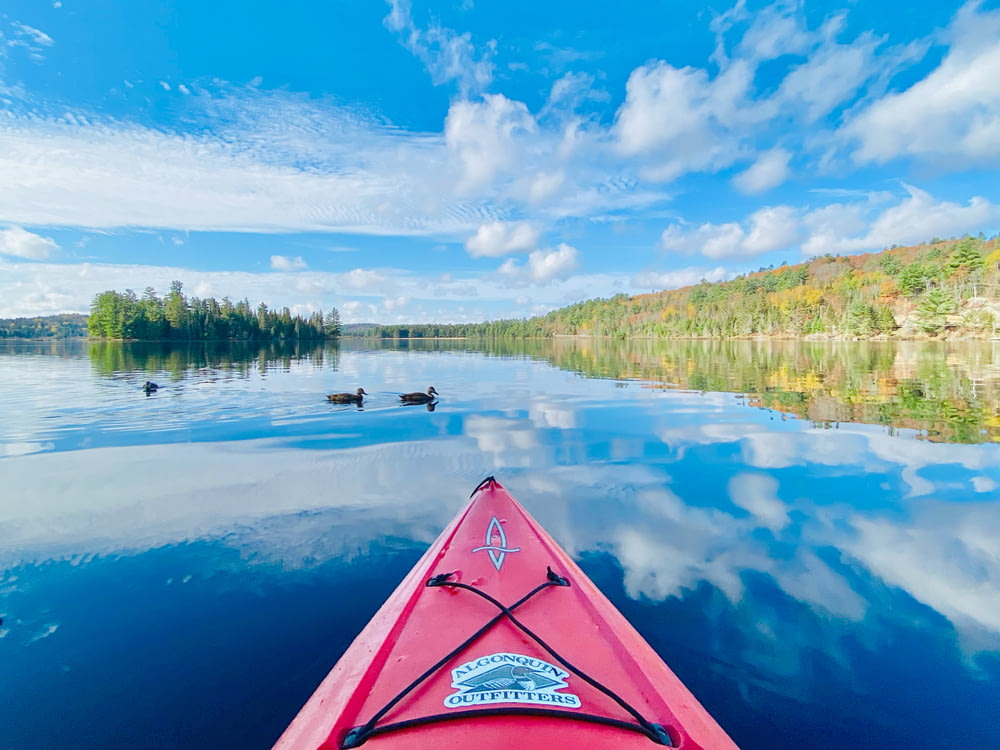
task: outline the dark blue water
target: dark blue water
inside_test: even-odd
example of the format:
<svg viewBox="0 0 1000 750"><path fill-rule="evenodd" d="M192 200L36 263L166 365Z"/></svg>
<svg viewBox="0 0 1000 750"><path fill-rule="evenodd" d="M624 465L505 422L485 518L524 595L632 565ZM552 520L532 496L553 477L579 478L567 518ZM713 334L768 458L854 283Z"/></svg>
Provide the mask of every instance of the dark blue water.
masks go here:
<svg viewBox="0 0 1000 750"><path fill-rule="evenodd" d="M0 748L268 748L363 625L485 475L494 474L578 561L743 748L1000 746L1000 447L994 444L947 444L918 439L916 431L845 422L832 430L750 405L735 393L665 389L643 380L592 379L535 358L452 351L350 349L252 354L205 351L133 357L109 350L21 345L0 352ZM433 385L443 396L434 410L399 406L396 394ZM364 407L328 405L322 395L362 387L373 394ZM163 387L149 398L139 388L149 378Z"/></svg>

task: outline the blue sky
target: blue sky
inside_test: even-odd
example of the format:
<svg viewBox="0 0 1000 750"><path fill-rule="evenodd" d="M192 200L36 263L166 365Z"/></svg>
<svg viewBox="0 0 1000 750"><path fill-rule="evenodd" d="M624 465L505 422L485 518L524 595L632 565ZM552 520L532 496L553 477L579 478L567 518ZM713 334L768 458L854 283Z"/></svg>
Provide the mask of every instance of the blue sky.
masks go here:
<svg viewBox="0 0 1000 750"><path fill-rule="evenodd" d="M728 3L439 0L291 0L282 4L225 0L6 0L0 11L0 317L86 311L95 293L153 285L162 295L175 278L193 295L250 299L303 312L337 306L346 322L462 322L536 314L587 298L670 288L824 254L864 252L941 237L1000 230L1000 13L998 2L826 2Z"/></svg>

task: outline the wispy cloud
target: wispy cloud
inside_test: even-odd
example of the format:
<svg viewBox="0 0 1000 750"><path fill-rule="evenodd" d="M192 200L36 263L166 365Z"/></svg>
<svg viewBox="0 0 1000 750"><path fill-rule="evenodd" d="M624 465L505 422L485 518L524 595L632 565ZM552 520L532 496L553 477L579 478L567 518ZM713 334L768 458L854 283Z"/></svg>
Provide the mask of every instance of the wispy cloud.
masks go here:
<svg viewBox="0 0 1000 750"><path fill-rule="evenodd" d="M759 194L778 186L785 182L790 173L789 166L789 161L792 155L784 149L776 148L760 155L756 162L749 168L735 177L733 182L737 189L746 194Z"/></svg>
<svg viewBox="0 0 1000 750"><path fill-rule="evenodd" d="M461 34L434 23L425 28L420 28L414 23L410 0L388 0L391 10L384 20L385 27L400 35L403 45L424 63L435 85L455 82L463 96L479 94L486 90L492 81L493 73L492 57L495 51L495 42L489 39L480 51L473 45L471 35L467 33Z"/></svg>
<svg viewBox="0 0 1000 750"><path fill-rule="evenodd" d="M44 49L54 46L54 40L45 32L17 21L12 21L9 26L12 30L11 38L6 41L7 47L24 49L30 59L37 61L44 60ZM0 33L0 43L4 36Z"/></svg>
<svg viewBox="0 0 1000 750"><path fill-rule="evenodd" d="M882 163L897 157L916 157L936 161L961 159L964 163L1000 157L1000 87L997 82L1000 71L1000 10L982 11L980 0L975 0L962 7L944 37L949 49L939 66L927 76L904 91L887 95L859 112L844 128L843 135L858 145L853 153L854 159L862 163Z"/></svg>

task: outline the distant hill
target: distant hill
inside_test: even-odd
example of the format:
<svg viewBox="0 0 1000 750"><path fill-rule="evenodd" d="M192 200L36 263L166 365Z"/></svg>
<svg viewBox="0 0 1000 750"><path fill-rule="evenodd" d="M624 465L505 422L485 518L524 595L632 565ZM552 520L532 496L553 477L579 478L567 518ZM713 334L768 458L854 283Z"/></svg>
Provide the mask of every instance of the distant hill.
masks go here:
<svg viewBox="0 0 1000 750"><path fill-rule="evenodd" d="M852 256L823 256L802 264L762 269L727 282L707 283L635 297L622 295L604 300L593 300L557 310L542 317L542 326L548 335L596 335L618 337L707 337L868 338L879 337L920 338L938 336L994 337L1000 322L1000 254L998 238L966 237Z"/></svg>
<svg viewBox="0 0 1000 750"><path fill-rule="evenodd" d="M866 338L995 337L1000 326L1000 237L987 238L982 236L946 240L936 239L920 245L890 248L881 252L846 256L826 255L798 265L763 268L729 281L696 285L649 294L594 299L561 308L542 316L519 320L501 320L481 324L384 326L369 328L363 335L385 338L543 336L589 336L623 338Z"/></svg>
<svg viewBox="0 0 1000 750"><path fill-rule="evenodd" d="M0 319L0 339L19 338L80 338L87 337L87 326L88 316L80 314L60 314L49 316L12 318L8 319Z"/></svg>
<svg viewBox="0 0 1000 750"><path fill-rule="evenodd" d="M374 323L356 323L352 324L343 324L341 327L341 336L367 336L375 329L379 328L381 325Z"/></svg>

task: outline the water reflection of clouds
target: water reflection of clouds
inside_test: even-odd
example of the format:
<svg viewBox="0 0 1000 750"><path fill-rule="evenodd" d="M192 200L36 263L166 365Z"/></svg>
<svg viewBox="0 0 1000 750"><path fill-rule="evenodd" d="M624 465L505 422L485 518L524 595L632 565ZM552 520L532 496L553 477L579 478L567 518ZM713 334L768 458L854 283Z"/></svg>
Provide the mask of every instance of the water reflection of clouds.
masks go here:
<svg viewBox="0 0 1000 750"><path fill-rule="evenodd" d="M539 428L572 429L577 427L576 407L564 400L556 400L551 397L534 395L529 402L529 418Z"/></svg>
<svg viewBox="0 0 1000 750"><path fill-rule="evenodd" d="M566 467L530 477L529 487L539 501L559 538L576 554L589 550L610 550L622 565L625 587L630 596L660 600L683 595L706 581L724 593L734 607L740 607L747 594L747 573L766 574L787 596L810 607L823 618L853 622L863 620L871 608L881 612L900 591L949 619L969 650L1000 648L1000 563L995 540L1000 537L1000 503L923 498L904 507L880 501L870 508L865 498L842 491L838 475L818 479L812 494L792 475L740 471L727 480L727 498L716 498L708 505L693 503L698 488L670 478L663 472L617 467ZM610 473L623 470L615 500L608 505ZM567 497L570 504L557 514L551 507ZM857 576L859 568L890 589ZM979 458L966 456L962 462L976 466ZM961 446L959 452L978 450L976 446ZM843 481L853 479L850 471L843 471ZM736 508L728 511L725 499Z"/></svg>
<svg viewBox="0 0 1000 750"><path fill-rule="evenodd" d="M50 442L9 442L4 444L0 444L0 457L21 456L53 450L54 444Z"/></svg>
<svg viewBox="0 0 1000 750"><path fill-rule="evenodd" d="M758 529L779 530L788 524L788 507L777 498L778 483L773 477L743 472L729 482L732 501L741 507L751 506L755 511L742 519L717 507L697 506L687 503L665 485L670 478L653 473L643 478L633 473L628 484L636 490L625 494L618 508L628 508L619 519L602 516L596 522L565 530L574 536L573 547L578 551L610 546L623 568L626 589L631 596L660 600L692 590L705 580L726 594L735 606L745 595L744 573L751 570L767 574L790 596L825 612L850 619L860 619L867 606L841 575L832 570L809 548L802 546L790 555L774 555L773 538L759 536ZM596 479L575 471L565 473L556 492L587 498Z"/></svg>
<svg viewBox="0 0 1000 750"><path fill-rule="evenodd" d="M844 425L838 430L817 429L798 421L780 426L747 422L728 397L642 393L643 415L636 410L614 414L637 422L598 428L591 424L607 404L534 394L510 409L460 414L457 434L391 442L368 422L370 445L354 445L360 421L336 438L352 444L308 451L282 440L121 447L5 458L0 464L0 486L15 489L0 498L0 565L79 554L138 551L196 539L221 539L261 559L292 567L340 555L382 536L396 536L423 544L432 540L482 477L495 472L573 555L604 549L619 559L629 595L657 600L684 595L707 582L723 593L734 607L749 606L748 574L764 575L789 597L810 607L824 623L862 621L880 598L901 591L951 620L968 648L995 647L1000 630L1000 504L983 500L1000 481L995 445L937 445L889 435L882 428ZM754 601L753 622L763 640L795 643L791 625ZM566 457L567 430L589 430L585 445L609 445L608 455L592 462ZM644 461L628 461L657 440L675 450ZM891 588L858 583L857 567ZM858 482L879 482L883 492L857 493Z"/></svg>
<svg viewBox="0 0 1000 750"><path fill-rule="evenodd" d="M450 453L457 467L467 463L467 471L443 472L427 470L442 456L419 441L325 451L290 450L274 440L240 442L117 447L5 459L0 465L0 485L8 489L0 499L0 565L98 553L141 551L167 544L222 537L239 527L246 534L273 518L342 509L355 515L375 515L381 524L367 530L371 537L391 534L414 540L412 521L424 514L431 518L428 542L460 505L462 496L489 470L472 446L463 454L456 445ZM283 550L291 561L296 553L295 547ZM401 506L401 496L412 502Z"/></svg>
<svg viewBox="0 0 1000 750"><path fill-rule="evenodd" d="M473 439L481 452L490 456L494 467L531 467L539 460L541 451L547 458L551 450L547 446L543 448L538 438L537 429L529 419L510 419L502 417L473 415L465 418L464 434Z"/></svg>
<svg viewBox="0 0 1000 750"><path fill-rule="evenodd" d="M777 498L778 482L774 477L764 474L742 473L730 479L728 487L729 496L733 503L747 511L759 521L760 525L777 532L789 524L788 507Z"/></svg>
<svg viewBox="0 0 1000 750"><path fill-rule="evenodd" d="M903 590L951 620L971 645L996 648L1000 646L995 636L1000 633L1000 555L997 544L1000 534L1000 508L997 501L957 504L924 498L910 507L910 520L903 522L888 518L870 518L858 515L832 520L831 528L846 522L851 533L834 535L839 547L888 584Z"/></svg>

